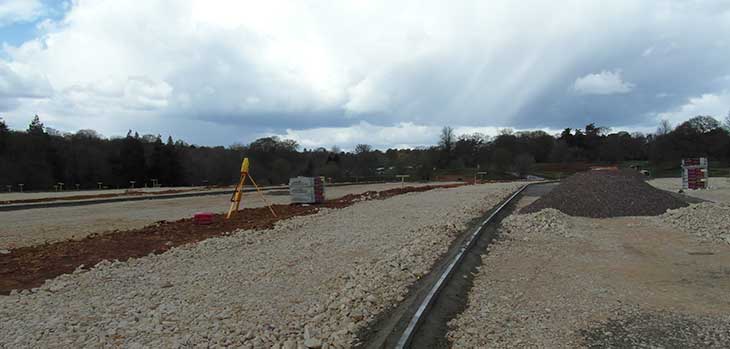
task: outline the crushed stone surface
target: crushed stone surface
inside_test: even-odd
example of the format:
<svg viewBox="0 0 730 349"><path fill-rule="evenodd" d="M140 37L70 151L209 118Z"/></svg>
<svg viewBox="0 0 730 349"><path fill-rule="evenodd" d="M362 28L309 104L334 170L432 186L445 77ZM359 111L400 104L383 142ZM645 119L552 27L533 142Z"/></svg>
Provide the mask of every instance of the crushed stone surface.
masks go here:
<svg viewBox="0 0 730 349"><path fill-rule="evenodd" d="M273 229L261 231L239 231L224 237L209 239L197 244L174 248L163 254L123 261L104 261L87 271L80 270L48 281L40 288L0 297L0 347L168 347L172 348L228 346L250 348L318 348L351 347L357 343L356 333L382 312L401 300L410 285L424 275L471 219L481 215L519 187L520 183L502 183L437 190L400 195L386 200L367 201L339 210L323 210L315 215L298 217L280 222Z"/></svg>
<svg viewBox="0 0 730 349"><path fill-rule="evenodd" d="M502 233L508 236L512 234L518 234L524 231L528 231L534 234L557 234L563 236L569 236L568 227L568 222L569 216L555 209L549 208L537 212L521 215L510 215L502 221Z"/></svg>
<svg viewBox="0 0 730 349"><path fill-rule="evenodd" d="M678 177L675 178L657 178L646 181L651 185L657 188L676 193L681 191L685 195L700 199L719 203L730 204L730 178L726 177L710 177L708 183L708 188L700 190L682 190L682 179Z"/></svg>
<svg viewBox="0 0 730 349"><path fill-rule="evenodd" d="M102 234L116 230L126 230L142 228L162 220L171 221L192 217L195 212L206 211L217 213L227 212L230 205L230 192L217 195L168 199L96 204L85 206L59 207L0 212L0 248L9 249L55 242L71 239L78 240L93 234ZM327 199L334 199L351 194L400 188L401 183L377 183L327 187L326 192ZM264 207L265 203L257 194L248 192L243 195L241 208ZM290 204L290 195L276 195L276 191L268 191L264 193L271 204ZM423 186L434 183L409 183L408 186Z"/></svg>
<svg viewBox="0 0 730 349"><path fill-rule="evenodd" d="M730 263L730 246L698 240L686 233L657 221L655 217L624 217L601 219L570 216L548 209L530 214L515 214L503 220L500 235L482 256L482 263L469 293L466 309L449 323L448 339L454 348L506 348L523 347L552 348L575 347L698 347L723 348L730 346Z"/></svg>
<svg viewBox="0 0 730 349"><path fill-rule="evenodd" d="M189 187L171 187L149 188L117 189L95 190L84 190L78 191L72 190L48 192L6 192L0 193L0 203L8 201L43 199L53 199L66 198L80 196L109 195L107 194L120 195L130 194L130 192L152 194L161 192L176 191L189 191L208 190L204 187L200 186L191 186Z"/></svg>
<svg viewBox="0 0 730 349"><path fill-rule="evenodd" d="M694 204L687 207L674 210L670 210L657 218L662 222L680 229L685 232L693 235L705 241L712 241L730 244L730 204L726 205L704 202L705 203Z"/></svg>
<svg viewBox="0 0 730 349"><path fill-rule="evenodd" d="M585 339L585 346L589 348L726 348L730 339L730 332L726 322L730 320L729 315L724 322L712 317L693 316L668 312L643 312L634 310L625 312L608 320L603 321L588 329L582 330L581 334Z"/></svg>

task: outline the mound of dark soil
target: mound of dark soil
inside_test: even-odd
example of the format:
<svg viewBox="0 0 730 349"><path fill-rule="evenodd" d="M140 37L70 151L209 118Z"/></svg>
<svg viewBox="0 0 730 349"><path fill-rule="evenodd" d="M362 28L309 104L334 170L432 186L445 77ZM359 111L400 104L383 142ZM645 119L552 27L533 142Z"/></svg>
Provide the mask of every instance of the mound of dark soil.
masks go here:
<svg viewBox="0 0 730 349"><path fill-rule="evenodd" d="M645 182L642 176L634 171L593 171L577 173L563 180L560 185L533 203L523 208L521 213L530 213L539 211L546 208L553 208L569 215L599 218L627 216L651 216L663 214L667 209L674 209L687 206L687 203L667 192L655 188Z"/></svg>

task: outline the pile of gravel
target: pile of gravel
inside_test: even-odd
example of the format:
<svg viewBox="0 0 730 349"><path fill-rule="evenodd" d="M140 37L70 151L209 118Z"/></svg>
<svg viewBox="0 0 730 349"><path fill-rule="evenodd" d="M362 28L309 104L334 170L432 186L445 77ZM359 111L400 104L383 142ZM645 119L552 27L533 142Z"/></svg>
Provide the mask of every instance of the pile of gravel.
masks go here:
<svg viewBox="0 0 730 349"><path fill-rule="evenodd" d="M509 237L516 233L527 232L531 234L551 234L563 236L568 236L568 220L569 216L555 209L547 208L535 213L514 215L510 215L502 221L502 226L501 233L507 237Z"/></svg>
<svg viewBox="0 0 730 349"><path fill-rule="evenodd" d="M589 171L575 174L562 181L560 185L547 194L521 210L522 213L534 213L546 208L553 208L569 215L598 218L626 216L653 216L660 215L670 209L686 207L687 203L667 192L657 189L646 183L640 175L633 171Z"/></svg>
<svg viewBox="0 0 730 349"><path fill-rule="evenodd" d="M658 217L662 222L670 225L690 234L696 235L701 239L705 241L710 241L730 243L730 206L725 206L713 203L701 203L674 210L670 210Z"/></svg>

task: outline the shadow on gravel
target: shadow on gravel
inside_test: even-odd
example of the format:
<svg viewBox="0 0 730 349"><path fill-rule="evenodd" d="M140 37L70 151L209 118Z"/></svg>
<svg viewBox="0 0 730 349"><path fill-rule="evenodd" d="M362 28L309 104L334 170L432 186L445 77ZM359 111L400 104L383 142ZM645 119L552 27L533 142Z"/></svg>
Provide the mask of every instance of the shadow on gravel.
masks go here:
<svg viewBox="0 0 730 349"><path fill-rule="evenodd" d="M618 318L611 319L594 327L580 331L585 346L591 348L727 348L730 344L730 325L727 318L698 317L668 312L640 313L626 314Z"/></svg>

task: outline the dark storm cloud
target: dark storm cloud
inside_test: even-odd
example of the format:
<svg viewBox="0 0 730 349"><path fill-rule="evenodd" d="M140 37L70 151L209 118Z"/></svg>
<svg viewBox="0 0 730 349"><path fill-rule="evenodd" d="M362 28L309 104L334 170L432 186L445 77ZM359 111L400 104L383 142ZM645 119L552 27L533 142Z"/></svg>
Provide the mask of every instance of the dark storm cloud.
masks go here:
<svg viewBox="0 0 730 349"><path fill-rule="evenodd" d="M307 137L308 144L366 141L368 134L377 133L379 143L410 144L424 142L442 125L453 125L461 130L494 129L500 127L557 129L582 126L589 122L608 127L648 128L664 116L675 122L696 112L719 113L730 96L730 1L611 1L570 1L559 4L536 1L517 6L512 1L457 1L445 6L443 2L404 1L395 12L390 2L340 3L336 6L319 6L294 1L283 7L265 3L189 0L177 2L151 1L133 5L100 0L75 3L63 20L46 23L39 37L18 47L6 47L6 66L23 67L23 88L0 89L11 125L25 123L28 116L39 112L50 124L72 130L92 124L106 135L122 134L134 126L155 133L154 127L199 143L219 144L230 139L248 141L265 133ZM30 91L44 91L44 99L23 97Z"/></svg>

